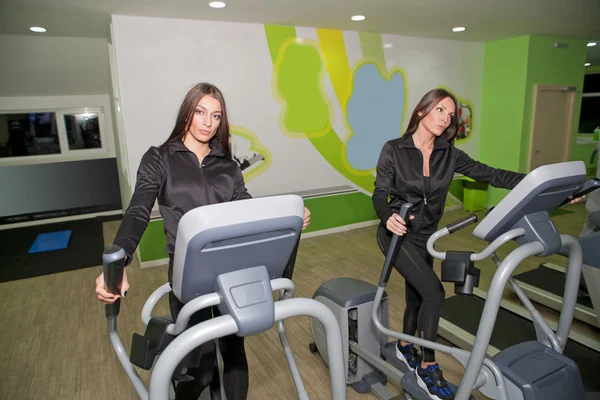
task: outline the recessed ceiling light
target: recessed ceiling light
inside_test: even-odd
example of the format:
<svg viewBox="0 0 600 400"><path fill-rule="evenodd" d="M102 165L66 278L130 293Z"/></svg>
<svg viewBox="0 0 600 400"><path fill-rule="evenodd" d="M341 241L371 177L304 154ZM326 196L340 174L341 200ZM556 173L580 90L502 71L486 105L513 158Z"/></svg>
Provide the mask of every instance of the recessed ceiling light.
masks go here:
<svg viewBox="0 0 600 400"><path fill-rule="evenodd" d="M46 29L42 27L30 27L29 29L34 32L39 33L47 32L46 31Z"/></svg>
<svg viewBox="0 0 600 400"><path fill-rule="evenodd" d="M209 6L213 8L223 8L227 5L223 2L219 1L214 1L209 3Z"/></svg>
<svg viewBox="0 0 600 400"><path fill-rule="evenodd" d="M392 48L393 46L393 44L389 43L385 43L384 45L383 43L383 48Z"/></svg>
<svg viewBox="0 0 600 400"><path fill-rule="evenodd" d="M587 47L592 47L597 45L597 43L595 42L589 42L587 45Z"/></svg>
<svg viewBox="0 0 600 400"><path fill-rule="evenodd" d="M454 32L462 32L466 30L466 28L464 27L455 27L451 30Z"/></svg>
<svg viewBox="0 0 600 400"><path fill-rule="evenodd" d="M583 65L586 67L590 66L592 64L588 62L587 62Z"/></svg>
<svg viewBox="0 0 600 400"><path fill-rule="evenodd" d="M361 21L365 20L366 17L362 15L355 15L350 18L354 21Z"/></svg>

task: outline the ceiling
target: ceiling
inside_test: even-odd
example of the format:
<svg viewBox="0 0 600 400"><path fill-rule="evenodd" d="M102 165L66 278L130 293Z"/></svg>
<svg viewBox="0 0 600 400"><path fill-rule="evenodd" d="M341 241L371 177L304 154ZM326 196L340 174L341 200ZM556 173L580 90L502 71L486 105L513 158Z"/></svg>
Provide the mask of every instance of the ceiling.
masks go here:
<svg viewBox="0 0 600 400"><path fill-rule="evenodd" d="M224 0L228 6L220 10L210 8L207 0L89 0L2 0L0 6L0 34L34 34L27 29L31 26L42 26L48 30L43 35L108 38L110 14L228 21L317 27L469 41L489 41L529 34L579 38L599 42L597 46L588 48L588 61L600 66L600 0L417 0ZM356 14L366 15L366 20L359 22L352 22L349 17ZM454 33L450 30L455 26L466 26L466 32Z"/></svg>

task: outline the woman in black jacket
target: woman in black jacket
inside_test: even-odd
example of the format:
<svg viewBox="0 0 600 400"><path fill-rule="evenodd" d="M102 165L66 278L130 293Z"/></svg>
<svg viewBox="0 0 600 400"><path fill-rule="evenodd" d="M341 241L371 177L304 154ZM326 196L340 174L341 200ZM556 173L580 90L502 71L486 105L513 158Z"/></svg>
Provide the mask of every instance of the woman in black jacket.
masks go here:
<svg viewBox="0 0 600 400"><path fill-rule="evenodd" d="M405 279L406 299L403 333L431 341L436 340L442 302L446 296L443 287L433 268L433 260L426 248L427 240L436 230L443 213L447 193L455 171L498 188L513 189L525 175L490 167L474 160L453 145L453 141L458 131L457 102L454 96L442 89L434 89L424 96L413 111L407 130L401 138L388 141L383 147L377 166L375 189L372 197L377 216L381 221L377 233L378 244L387 253L392 233L403 236L403 243L394 266ZM445 400L454 398L454 394L444 379L431 349L423 348L421 355L410 342L398 341L395 355L412 370L416 370L418 384L430 394L432 398ZM402 204L408 202L414 205L409 226L397 213Z"/></svg>
<svg viewBox="0 0 600 400"><path fill-rule="evenodd" d="M185 213L200 206L251 198L247 191L240 168L232 159L229 143L229 127L225 100L219 89L209 83L200 83L190 90L181 104L176 122L171 134L164 144L158 148L152 147L144 154L138 170L135 190L113 243L123 248L127 255L126 265L130 263L132 256L148 224L152 207L157 199L163 220L167 239L166 250L169 254L168 280L172 283L173 258L178 223ZM225 393L229 400L246 399L248 387L248 368L243 338L232 335L220 339L219 345L223 360ZM218 373L216 369L216 355L214 343L210 342L199 347L201 358L198 368L189 368L187 374L194 379L179 382L176 389L176 399L197 399L205 388L210 384L213 391L218 389ZM129 287L126 272L124 271L121 296L108 293L105 288L103 273L96 280L96 290L99 300L107 304L114 302L118 297L125 296ZM190 326L219 315L217 307L201 310L192 316ZM169 303L172 319L176 319L183 305L171 291L169 295ZM303 230L310 222L310 212L305 208Z"/></svg>

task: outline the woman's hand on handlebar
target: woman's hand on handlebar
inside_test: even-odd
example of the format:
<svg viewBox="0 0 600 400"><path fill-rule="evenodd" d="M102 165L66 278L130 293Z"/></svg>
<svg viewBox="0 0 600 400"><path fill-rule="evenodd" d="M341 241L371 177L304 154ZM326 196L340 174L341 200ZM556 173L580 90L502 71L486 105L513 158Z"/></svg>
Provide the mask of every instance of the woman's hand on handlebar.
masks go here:
<svg viewBox="0 0 600 400"><path fill-rule="evenodd" d="M105 287L104 275L105 274L101 273L96 280L96 287L95 291L99 300L105 304L111 304L119 298L121 297L125 297L129 288L129 285L126 272L126 268L123 269L123 278L121 288L121 295L116 295L108 292L106 286Z"/></svg>
<svg viewBox="0 0 600 400"><path fill-rule="evenodd" d="M386 225L387 229L396 235L401 236L405 234L407 230L406 226L406 222L401 218L399 214L395 213L387 220ZM411 215L409 220L413 220L415 216Z"/></svg>
<svg viewBox="0 0 600 400"><path fill-rule="evenodd" d="M304 211L303 222L302 230L303 230L307 228L311 221L311 216L310 218L311 213L307 207L304 207Z"/></svg>
<svg viewBox="0 0 600 400"><path fill-rule="evenodd" d="M585 195L575 198L574 199L572 194L570 197L568 198L572 200L568 203L570 204L574 204L580 202L585 199L586 196Z"/></svg>

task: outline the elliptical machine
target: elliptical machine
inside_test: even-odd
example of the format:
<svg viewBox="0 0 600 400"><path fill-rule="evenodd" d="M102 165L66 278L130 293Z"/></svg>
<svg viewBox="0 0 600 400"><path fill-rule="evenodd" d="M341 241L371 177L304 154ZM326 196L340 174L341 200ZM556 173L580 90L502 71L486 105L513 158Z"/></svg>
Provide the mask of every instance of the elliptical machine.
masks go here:
<svg viewBox="0 0 600 400"><path fill-rule="evenodd" d="M207 342L229 335L248 336L258 334L271 328L277 320L280 339L300 400L309 399L286 337L283 319L303 315L309 316L325 326L332 394L333 399L345 400L346 394L340 331L335 316L322 304L312 299L292 298L295 290L292 281L281 277L298 240L303 222L303 198L293 195L284 195L236 201L200 207L186 213L179 222L175 250L172 286L166 282L150 296L142 310L142 319L147 328L144 335L134 334L129 359L117 332L117 319L120 309L120 299L105 307L109 336L118 358L133 384L140 399L163 400L170 398L171 380L184 376L186 368L196 366L198 361L193 350ZM117 246L111 246L103 253L105 285L113 293L120 293L125 257L125 252ZM159 300L172 291L184 305L175 322L169 317L152 317L152 310ZM222 315L187 328L190 318L197 310L212 306L218 307ZM148 390L140 378L134 366L152 371ZM274 301L272 291L279 291L279 301Z"/></svg>
<svg viewBox="0 0 600 400"><path fill-rule="evenodd" d="M336 278L326 281L315 291L313 298L329 307L338 318L342 335L346 372L346 383L359 393L373 392L379 399L390 400L403 398L407 400L430 400L429 394L418 385L415 373L410 371L406 365L395 357L396 340L389 341L388 336L409 341L416 344L452 354L466 363L470 354L460 349L441 345L393 331L388 328L388 297L385 290L402 243L397 235L393 235L380 277L378 286L356 279L344 277ZM318 321L310 319L311 327L314 342L309 344L309 348L313 353L318 351L326 363L328 349L324 339L324 328ZM399 394L394 393L386 386L388 378L399 384L403 392ZM399 214L405 221L413 206L410 202L401 207ZM454 231L473 222L470 220L457 222L448 227ZM449 383L453 390L457 390L456 386Z"/></svg>
<svg viewBox="0 0 600 400"><path fill-rule="evenodd" d="M440 253L433 246L438 239L477 222L477 216L472 214L451 224L435 233L428 241L428 251L435 257L444 261L442 267L442 280L455 282L455 293L468 296L479 283L479 271L473 263L491 256L499 265L490 287L472 352L427 341L387 329L387 297L384 291L398 250L398 237L394 236L387 255L378 287L359 280L339 277L326 282L314 292L313 298L328 306L338 317L342 332L347 381L358 392L372 391L381 399L392 399L394 394L384 392L385 376L391 377L399 383L406 399L430 399L429 394L415 386L416 373L408 374L392 351L395 341L387 344L387 336L406 341L441 352L450 354L466 367L464 376L455 395L455 400L467 400L476 388L490 398L506 400L511 399L539 400L582 399L586 398L577 364L561 354L571 326L582 262L582 251L579 242L571 236L558 234L548 212L568 202L571 195L578 197L596 188L596 180L585 182L586 171L584 162L567 162L539 167L530 173L479 223L472 234L491 243L480 253L458 252ZM504 288L511 274L521 261L531 256L544 256L558 252L563 247L568 250L569 261L563 308L557 330L553 331L529 302L524 300L539 328L538 341L522 343L504 350L491 359L485 357ZM311 321L314 343L309 347L324 356L328 353L319 322ZM494 252L512 239L520 245L502 263ZM399 215L405 218L411 205L405 203Z"/></svg>

